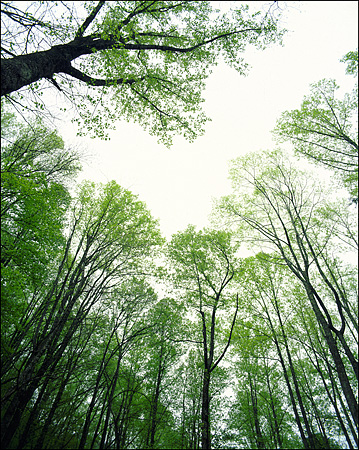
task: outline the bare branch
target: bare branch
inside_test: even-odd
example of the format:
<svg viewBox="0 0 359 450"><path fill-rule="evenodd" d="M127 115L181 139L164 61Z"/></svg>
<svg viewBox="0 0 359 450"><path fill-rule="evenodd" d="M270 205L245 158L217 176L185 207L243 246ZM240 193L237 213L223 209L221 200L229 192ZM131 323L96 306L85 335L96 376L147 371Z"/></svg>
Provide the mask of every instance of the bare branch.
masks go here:
<svg viewBox="0 0 359 450"><path fill-rule="evenodd" d="M103 0L101 0L96 7L86 19L77 32L75 36L75 38L79 38L83 36L83 34L87 28L88 28L92 21L93 21L100 10L105 3L105 1Z"/></svg>
<svg viewBox="0 0 359 450"><path fill-rule="evenodd" d="M130 85L136 82L143 80L143 77L137 80L131 79L126 80L122 78L114 79L99 79L89 76L77 69L69 65L70 66L61 72L68 74L73 77L90 85L95 86L106 86L126 84Z"/></svg>
<svg viewBox="0 0 359 450"><path fill-rule="evenodd" d="M210 368L210 372L212 372L218 365L225 355L227 351L230 344L234 327L236 320L237 315L239 307L239 303L238 294L236 296L236 308L232 323L230 332L227 343L222 353L214 365Z"/></svg>

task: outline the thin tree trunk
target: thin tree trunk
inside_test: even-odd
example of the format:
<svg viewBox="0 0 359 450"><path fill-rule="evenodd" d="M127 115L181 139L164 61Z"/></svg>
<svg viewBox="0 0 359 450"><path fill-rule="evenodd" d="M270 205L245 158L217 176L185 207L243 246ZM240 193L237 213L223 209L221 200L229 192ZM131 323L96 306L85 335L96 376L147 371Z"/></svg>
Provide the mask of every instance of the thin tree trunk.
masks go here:
<svg viewBox="0 0 359 450"><path fill-rule="evenodd" d="M111 381L110 387L110 391L108 397L107 405L107 409L104 426L103 428L101 440L99 448L102 450L105 446L105 443L107 435L107 430L109 421L114 394L116 387L119 374L120 364L122 360L122 352L120 347L116 368L115 373Z"/></svg>
<svg viewBox="0 0 359 450"><path fill-rule="evenodd" d="M313 438L312 430L310 426L307 414L299 387L297 376L292 359L290 350L288 344L288 342L278 304L276 299L274 299L276 311L280 326L285 348L292 377L294 385L297 398L308 437L307 437L310 448L314 448L315 444Z"/></svg>
<svg viewBox="0 0 359 450"><path fill-rule="evenodd" d="M349 380L346 371L343 361L334 338L328 324L319 308L314 296L312 287L307 285L305 287L310 301L317 319L323 331L324 336L333 359L342 389L348 405L350 412L356 426L358 426L358 405Z"/></svg>
<svg viewBox="0 0 359 450"><path fill-rule="evenodd" d="M40 435L38 439L35 447L42 450L43 446L44 440L48 432L49 427L52 422L52 420L57 408L58 408L64 391L67 384L71 376L71 370L69 370L65 377L62 380L54 401L52 405L49 413L46 419Z"/></svg>
<svg viewBox="0 0 359 450"><path fill-rule="evenodd" d="M276 442L275 443L276 448L278 442L278 448L282 448L282 438L280 432L280 428L279 423L276 412L275 407L273 400L273 396L270 383L268 371L267 369L266 373L266 377L267 385L270 396L270 406L272 411L274 423L274 437Z"/></svg>
<svg viewBox="0 0 359 450"><path fill-rule="evenodd" d="M201 415L202 423L202 450L211 450L210 427L210 418L209 414L210 402L209 392L210 382L210 373L208 369L205 369L204 371L202 393L202 417Z"/></svg>
<svg viewBox="0 0 359 450"><path fill-rule="evenodd" d="M273 339L275 343L280 362L282 367L283 373L290 397L293 410L300 435L305 449L309 449L308 443L302 426L295 399L291 384L287 373L287 369L285 363L279 343L272 321L267 309L266 308L266 312L270 326L272 334Z"/></svg>
<svg viewBox="0 0 359 450"><path fill-rule="evenodd" d="M258 449L265 449L265 444L263 436L261 431L258 414L257 399L257 395L254 384L251 377L250 372L248 375L250 384L251 398L252 407L253 415L255 430L255 438L256 444Z"/></svg>
<svg viewBox="0 0 359 450"><path fill-rule="evenodd" d="M164 368L163 365L163 344L161 347L159 358L159 363L155 391L154 399L152 407L151 415L150 430L150 437L149 448L152 449L154 448L155 436L157 424L157 413L159 397L162 378Z"/></svg>

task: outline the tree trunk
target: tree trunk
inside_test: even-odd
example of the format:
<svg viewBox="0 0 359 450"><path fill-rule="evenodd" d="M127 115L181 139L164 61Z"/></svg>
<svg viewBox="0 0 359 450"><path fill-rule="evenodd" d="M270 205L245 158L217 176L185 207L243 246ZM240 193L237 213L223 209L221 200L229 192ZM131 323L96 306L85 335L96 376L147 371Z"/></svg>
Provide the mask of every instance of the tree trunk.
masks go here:
<svg viewBox="0 0 359 450"><path fill-rule="evenodd" d="M210 450L211 448L210 430L209 413L209 406L210 400L209 396L210 378L210 373L208 369L205 369L204 372L203 382L202 395L202 450Z"/></svg>
<svg viewBox="0 0 359 450"><path fill-rule="evenodd" d="M326 341L333 359L342 389L355 424L358 426L358 405L356 400L349 380L346 371L343 361L334 338L328 324L319 308L314 296L312 286L305 285L308 297L311 303L317 319L323 331L324 337Z"/></svg>
<svg viewBox="0 0 359 450"><path fill-rule="evenodd" d="M114 334L117 329L116 325L112 331L104 352L96 379L96 383L92 393L92 398L87 410L86 415L85 422L83 428L79 445L79 449L85 448L89 429L91 421L91 416L96 403L97 398L99 394L100 388L100 383L105 369L108 363L110 358L108 358L106 362L106 356L112 339Z"/></svg>
<svg viewBox="0 0 359 450"><path fill-rule="evenodd" d="M251 395L251 399L253 415L255 428L255 438L256 444L258 449L266 449L263 436L261 430L260 426L258 413L257 398L257 394L256 389L251 377L250 373L248 374L249 378Z"/></svg>
<svg viewBox="0 0 359 450"><path fill-rule="evenodd" d="M266 372L266 379L267 383L268 391L270 395L270 405L272 412L273 416L274 426L273 435L275 443L275 447L282 448L282 437L280 433L280 427L279 422L275 408L274 401L272 400L274 400L271 387L270 382L268 370Z"/></svg>
<svg viewBox="0 0 359 450"><path fill-rule="evenodd" d="M333 391L333 396L331 393L326 381L325 373L320 366L320 363L315 350L314 353L316 364L313 363L313 365L316 369L322 380L323 386L330 401L335 411L337 418L347 442L350 449L354 449L354 448L343 420L337 404L336 393L336 384L332 372L331 365L327 359L326 354L322 351L322 357L326 364L326 372L328 373L329 377L332 387ZM312 346L314 350L314 345L312 345Z"/></svg>
<svg viewBox="0 0 359 450"><path fill-rule="evenodd" d="M70 379L72 374L71 369L71 365L66 375L62 380L55 398L52 405L49 413L46 419L40 435L38 439L36 444L36 448L41 449L43 448L43 444L47 434L57 408L59 407L62 396L67 385Z"/></svg>
<svg viewBox="0 0 359 450"><path fill-rule="evenodd" d="M162 378L164 368L163 365L163 345L161 345L161 349L159 357L159 363L156 384L155 389L155 393L153 403L151 410L150 433L149 449L154 449L155 436L157 424L157 413L159 397Z"/></svg>
<svg viewBox="0 0 359 450"><path fill-rule="evenodd" d="M99 40L94 40L90 37L80 37L66 44L55 45L48 50L36 52L7 59L1 59L1 96L9 94L44 78L52 78L54 74L62 72L66 73L71 67L71 61L82 55L89 54L92 52L91 48L96 46L99 47L103 46L105 41Z"/></svg>
<svg viewBox="0 0 359 450"><path fill-rule="evenodd" d="M109 387L110 391L108 396L107 409L104 426L103 428L101 440L99 448L104 450L107 437L107 431L111 412L112 404L117 383L119 375L120 363L121 365L122 357L122 348L120 348L116 367L115 373L112 379Z"/></svg>
<svg viewBox="0 0 359 450"><path fill-rule="evenodd" d="M282 366L283 373L290 397L291 402L295 418L302 441L305 449L309 449L308 443L303 429L297 407L292 387L288 376L287 369L285 363L276 333L270 315L266 309L266 312L270 326L272 335L277 351L281 366Z"/></svg>
<svg viewBox="0 0 359 450"><path fill-rule="evenodd" d="M32 428L32 424L37 423L37 419L39 414L39 407L42 402L49 396L47 391L50 378L51 377L47 376L45 381L44 381L37 399L33 407L32 408L28 419L21 435L18 442L17 449L21 449L27 444L29 447L28 436ZM35 448L42 448L42 446L38 446L36 443ZM30 446L34 445L30 440Z"/></svg>
<svg viewBox="0 0 359 450"><path fill-rule="evenodd" d="M292 377L293 382L297 398L301 412L307 434L307 437L310 448L314 448L314 442L311 429L307 415L306 409L305 409L297 378L296 371L292 359L290 350L288 344L288 342L281 316L279 307L276 299L274 299L276 311L280 326L284 344Z"/></svg>

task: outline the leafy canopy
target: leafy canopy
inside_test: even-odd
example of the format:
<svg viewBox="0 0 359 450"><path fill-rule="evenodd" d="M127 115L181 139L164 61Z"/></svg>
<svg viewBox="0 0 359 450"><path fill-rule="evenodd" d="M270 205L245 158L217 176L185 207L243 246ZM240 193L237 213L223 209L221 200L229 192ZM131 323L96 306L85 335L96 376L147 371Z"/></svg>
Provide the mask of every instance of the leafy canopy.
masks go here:
<svg viewBox="0 0 359 450"><path fill-rule="evenodd" d="M14 62L10 69L15 71L17 58L21 57L21 76L29 76L29 82L18 92L9 89L7 95L15 105L22 104L31 109L44 110L45 105L40 96L49 85L58 89L61 101L65 101L74 108L73 120L79 124L79 134L106 138L108 129L119 118L137 122L167 145L171 144L173 135L180 134L191 141L204 132L204 124L208 120L201 108L202 94L206 79L215 65L222 59L243 75L248 67L240 56L249 44L262 49L270 44L281 41L283 31L278 29L279 11L276 2L265 11L250 13L248 5L239 5L225 14L214 8L210 1L123 1L107 2L101 1L96 4L92 2L33 2L26 6L3 3L3 30L2 53L5 63ZM45 64L35 52L51 50L51 60L47 61L47 53L40 56L45 58L48 72L33 74L33 65ZM29 83L33 96L26 93ZM24 73L24 63L31 74ZM69 113L67 104L62 111Z"/></svg>
<svg viewBox="0 0 359 450"><path fill-rule="evenodd" d="M336 98L339 87L333 79L324 79L311 85L311 93L304 98L300 109L284 112L278 121L274 132L279 142L288 141L292 143L296 153L304 156L313 162L334 171L350 193L354 202L358 200L358 130L357 126L358 104L357 85L351 93L346 93L342 99ZM348 63L347 73L357 77L358 52L348 52L341 61Z"/></svg>

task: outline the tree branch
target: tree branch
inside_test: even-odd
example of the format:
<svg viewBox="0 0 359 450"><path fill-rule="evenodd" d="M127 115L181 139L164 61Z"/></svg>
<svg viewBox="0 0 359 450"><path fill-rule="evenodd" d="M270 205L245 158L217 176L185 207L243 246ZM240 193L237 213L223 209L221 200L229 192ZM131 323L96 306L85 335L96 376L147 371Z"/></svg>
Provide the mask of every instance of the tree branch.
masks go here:
<svg viewBox="0 0 359 450"><path fill-rule="evenodd" d="M206 326L205 315L203 311L201 310L199 311L202 319L202 327L203 341L203 345L204 359L205 369L209 370L210 368L208 365L208 355L207 336L207 331Z"/></svg>
<svg viewBox="0 0 359 450"><path fill-rule="evenodd" d="M99 79L89 76L77 69L69 65L69 67L61 71L73 77L90 85L95 86L106 86L126 84L130 85L136 82L140 81L144 79L144 77L137 80L131 79L126 80L122 78L114 79Z"/></svg>
<svg viewBox="0 0 359 450"><path fill-rule="evenodd" d="M123 40L119 39L123 45L125 49L132 50L157 50L174 52L185 53L190 52L198 48L202 47L215 41L223 38L238 34L243 33L250 31L254 31L258 32L262 30L259 28L249 28L244 30L230 32L219 35L207 40L201 42L197 44L190 47L184 48L163 45L149 44L128 44Z"/></svg>
<svg viewBox="0 0 359 450"><path fill-rule="evenodd" d="M96 7L86 19L79 29L78 30L75 36L75 39L83 36L83 34L88 27L95 18L98 13L102 7L105 3L105 1L103 0L101 0Z"/></svg>
<svg viewBox="0 0 359 450"><path fill-rule="evenodd" d="M199 344L203 344L203 341L199 341L187 339L175 339L167 338L170 342L174 342L178 343L189 342Z"/></svg>
<svg viewBox="0 0 359 450"><path fill-rule="evenodd" d="M232 323L230 332L226 346L223 351L219 358L217 360L215 364L210 368L210 372L212 372L218 365L221 360L222 360L226 353L230 344L234 327L236 320L237 315L239 307L239 303L238 294L236 296L236 309Z"/></svg>

